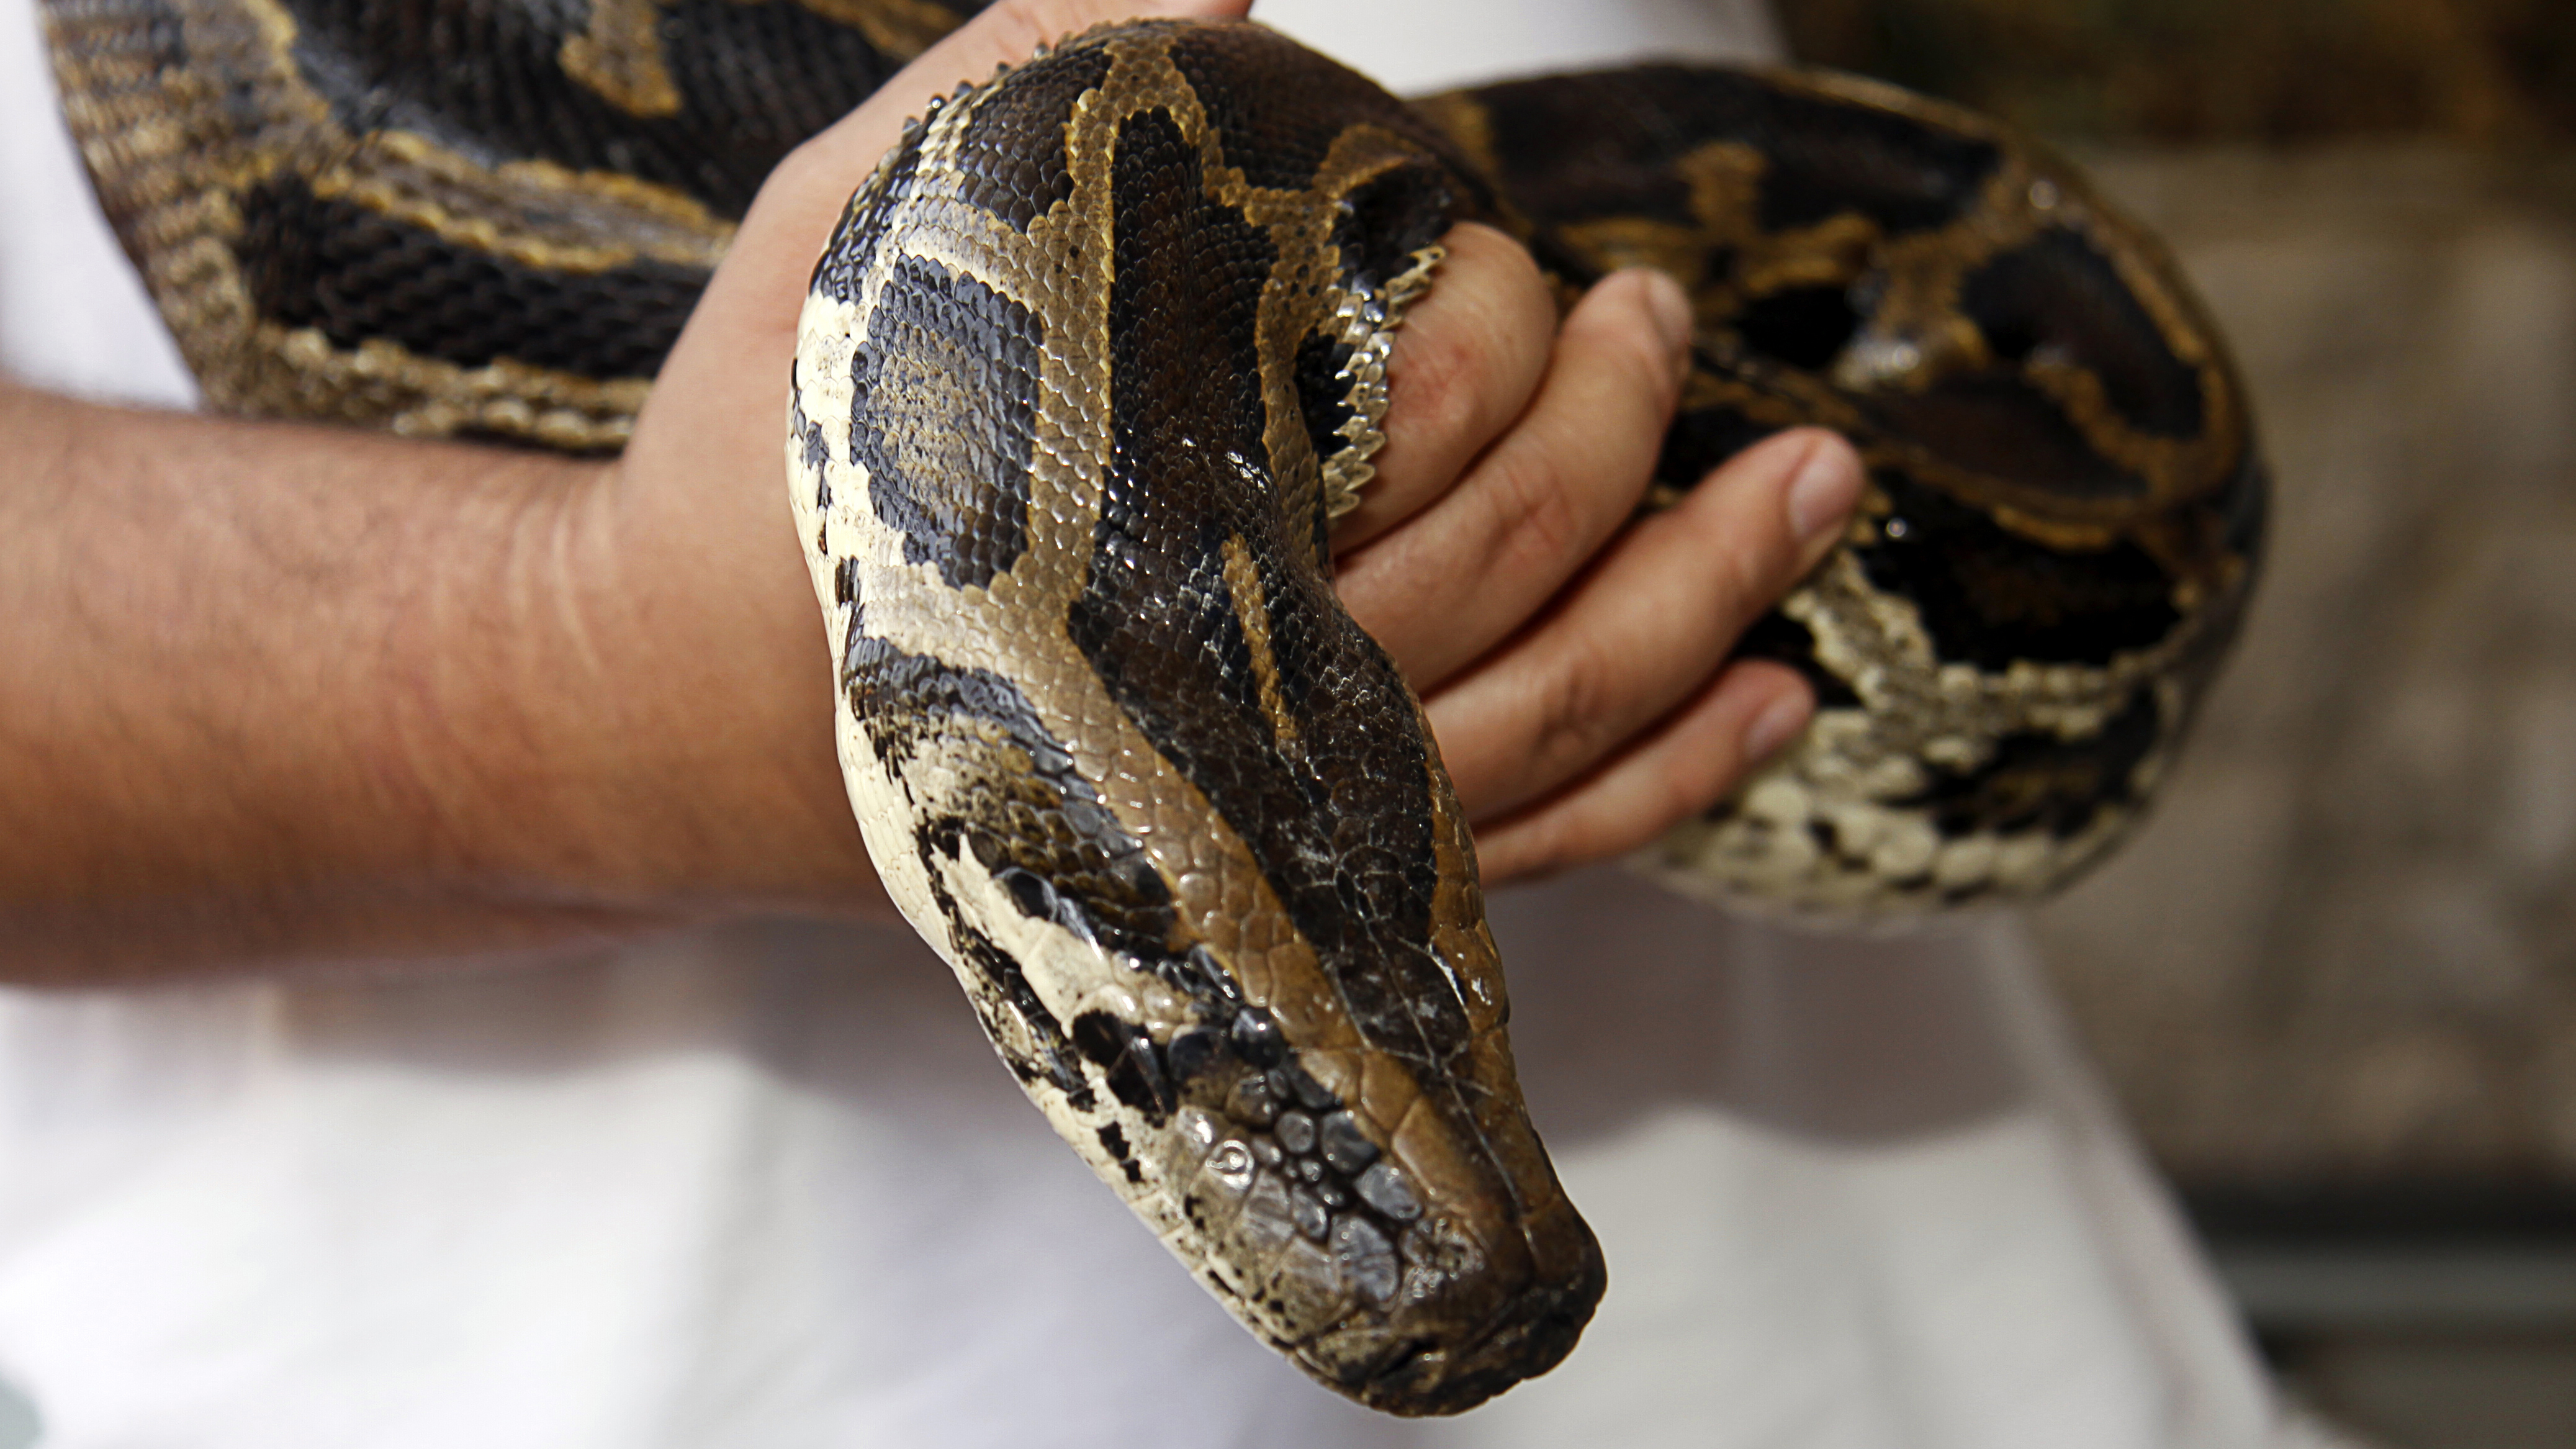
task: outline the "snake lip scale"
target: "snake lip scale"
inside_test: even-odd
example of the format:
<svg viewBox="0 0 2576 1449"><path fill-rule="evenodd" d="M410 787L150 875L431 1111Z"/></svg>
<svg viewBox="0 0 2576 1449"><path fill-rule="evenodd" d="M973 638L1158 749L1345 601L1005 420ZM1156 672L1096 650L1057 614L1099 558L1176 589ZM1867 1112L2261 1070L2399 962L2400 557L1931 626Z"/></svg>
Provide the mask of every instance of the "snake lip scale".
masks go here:
<svg viewBox="0 0 2576 1449"><path fill-rule="evenodd" d="M1486 220L1525 241L1568 299L1618 266L1658 266L1694 300L1694 365L1656 473L1657 507L1769 432L1812 422L1852 437L1870 482L1842 545L1739 648L1806 673L1821 703L1808 734L1737 795L1636 862L1686 891L1805 918L1870 921L2047 892L2095 862L2138 821L2245 609L2264 527L2265 478L2232 364L2169 258L2061 163L1972 114L1851 77L1661 65L1499 84L1406 102L1255 25L1158 22L1098 29L930 106L854 196L812 278L792 378L785 469L839 679L835 726L854 810L888 891L955 973L1002 1058L1065 1139L1242 1323L1328 1387L1395 1414L1456 1413L1552 1366L1570 1352L1606 1285L1601 1250L1561 1189L1519 1096L1471 839L1414 695L1332 593L1330 523L1368 484L1386 413L1388 351L1455 221ZM767 0L721 6L461 0L43 0L58 83L103 202L215 407L585 451L614 450L761 176L962 18L966 0Z"/></svg>

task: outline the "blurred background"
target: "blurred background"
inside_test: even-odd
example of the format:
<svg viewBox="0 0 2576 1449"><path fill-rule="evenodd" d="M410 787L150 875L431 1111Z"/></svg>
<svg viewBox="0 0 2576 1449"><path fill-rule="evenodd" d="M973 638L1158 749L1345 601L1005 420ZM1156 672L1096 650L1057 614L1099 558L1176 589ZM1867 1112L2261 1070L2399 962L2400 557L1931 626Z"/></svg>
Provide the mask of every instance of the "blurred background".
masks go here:
<svg viewBox="0 0 2576 1449"><path fill-rule="evenodd" d="M2088 163L2107 193L2164 233L2214 306L2246 369L2278 485L2276 532L2250 629L2160 813L2134 848L2037 917L2038 933L2081 1031L2188 1204L2277 1367L2313 1404L2401 1449L2576 1446L2576 3L2533 0L1781 0L1790 46L1803 59L1884 77L2004 115Z"/></svg>
<svg viewBox="0 0 2576 1449"><path fill-rule="evenodd" d="M2275 1366L2308 1401L2392 1449L2576 1447L2576 0L1776 0L1790 46L1802 59L1883 77L2003 115L2084 161L2107 193L2166 235L2226 326L2251 384L2278 486L2274 540L2250 630L2155 821L2111 866L2036 916L2037 931L2080 1032L2183 1197ZM0 1392L0 1446L26 1442L34 1425Z"/></svg>

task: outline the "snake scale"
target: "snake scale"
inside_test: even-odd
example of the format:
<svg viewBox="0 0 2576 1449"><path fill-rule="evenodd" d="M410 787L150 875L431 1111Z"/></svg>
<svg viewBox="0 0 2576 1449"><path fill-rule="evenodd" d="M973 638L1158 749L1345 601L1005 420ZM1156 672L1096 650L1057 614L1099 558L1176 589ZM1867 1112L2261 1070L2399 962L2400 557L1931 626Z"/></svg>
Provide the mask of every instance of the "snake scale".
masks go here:
<svg viewBox="0 0 2576 1449"><path fill-rule="evenodd" d="M1483 219L1524 239L1567 297L1619 265L1660 266L1695 300L1695 364L1654 485L1667 504L1735 451L1784 426L1822 422L1861 447L1871 482L1843 545L1740 645L1804 671L1822 704L1808 735L1727 804L1676 832L1640 863L1687 888L1794 913L1872 916L2045 892L2096 858L2132 825L2236 627L2254 576L2266 492L2240 390L2216 335L2158 247L2056 162L1974 115L1850 77L1663 65L1501 84L1408 102L1256 26L1162 23L1097 30L931 108L858 191L813 276L793 379L786 472L840 669L839 746L864 835L897 903L953 967L1002 1056L1061 1133L1246 1326L1333 1389L1398 1414L1458 1412L1561 1360L1605 1287L1601 1252L1559 1187L1519 1098L1469 834L1406 682L1333 600L1329 521L1367 483L1385 415L1390 338L1457 220ZM587 451L614 450L756 187L786 149L848 109L973 7L903 0L45 0L57 80L101 197L216 407Z"/></svg>

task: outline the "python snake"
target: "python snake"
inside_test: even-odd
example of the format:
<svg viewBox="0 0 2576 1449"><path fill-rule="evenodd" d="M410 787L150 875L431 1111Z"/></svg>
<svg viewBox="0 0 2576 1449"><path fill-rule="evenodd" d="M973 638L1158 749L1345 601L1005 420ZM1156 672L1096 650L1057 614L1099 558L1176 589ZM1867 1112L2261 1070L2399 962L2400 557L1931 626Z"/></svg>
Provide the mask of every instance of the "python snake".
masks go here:
<svg viewBox="0 0 2576 1449"><path fill-rule="evenodd" d="M1390 338L1457 220L1488 220L1526 241L1567 297L1619 265L1656 265L1683 281L1698 312L1693 371L1657 471L1662 504L1768 432L1818 422L1854 438L1871 482L1843 545L1740 645L1805 672L1822 705L1806 736L1735 798L1650 851L1645 867L1690 888L1790 912L1869 915L2045 892L2096 858L2134 822L2244 610L2263 523L2264 477L2224 348L2159 248L2057 163L1974 115L1849 77L1666 66L1496 85L1407 103L1256 26L1160 23L1096 31L932 108L857 192L812 280L793 381L786 470L840 664L839 744L861 826L889 891L955 970L1002 1056L1061 1133L1245 1324L1327 1385L1393 1413L1457 1412L1562 1359L1604 1289L1600 1251L1559 1188L1518 1096L1470 839L1411 691L1333 600L1329 521L1365 485L1385 414ZM913 0L45 0L57 79L101 197L215 407L580 450L613 450L762 176L962 16Z"/></svg>

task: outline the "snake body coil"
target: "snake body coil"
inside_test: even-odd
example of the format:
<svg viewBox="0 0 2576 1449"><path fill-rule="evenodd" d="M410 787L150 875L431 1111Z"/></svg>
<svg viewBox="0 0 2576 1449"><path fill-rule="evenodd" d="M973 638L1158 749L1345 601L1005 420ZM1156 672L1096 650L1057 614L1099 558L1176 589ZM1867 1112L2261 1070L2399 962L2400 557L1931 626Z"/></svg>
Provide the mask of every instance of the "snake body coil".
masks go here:
<svg viewBox="0 0 2576 1449"><path fill-rule="evenodd" d="M1098 31L934 108L861 189L812 279L786 453L801 533L840 660L839 739L854 806L888 889L956 972L1002 1055L1058 1129L1240 1319L1326 1384L1395 1413L1465 1409L1569 1352L1605 1283L1599 1250L1561 1192L1519 1100L1470 839L1412 694L1333 598L1328 521L1366 483L1385 410L1389 334L1431 276L1448 225L1481 218L1524 238L1569 295L1615 266L1650 263L1681 278L1697 306L1696 366L1658 473L1664 503L1767 432L1823 422L1860 445L1872 482L1845 543L1742 646L1806 671L1823 703L1809 736L1735 800L1658 846L1648 866L1695 889L1791 911L1866 915L2045 891L2100 855L2135 819L2244 607L2264 494L2240 393L2213 333L2157 249L2063 170L1973 116L1848 78L1666 67L1508 84L1408 104L1257 27L1158 23ZM612 448L767 167L959 17L924 0L591 0L588 19L494 0L47 0L57 73L101 193L213 401L225 407L586 449Z"/></svg>

